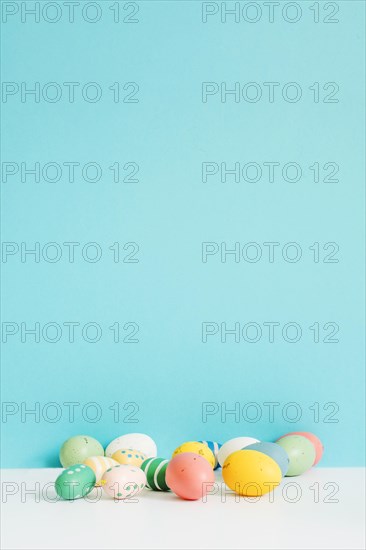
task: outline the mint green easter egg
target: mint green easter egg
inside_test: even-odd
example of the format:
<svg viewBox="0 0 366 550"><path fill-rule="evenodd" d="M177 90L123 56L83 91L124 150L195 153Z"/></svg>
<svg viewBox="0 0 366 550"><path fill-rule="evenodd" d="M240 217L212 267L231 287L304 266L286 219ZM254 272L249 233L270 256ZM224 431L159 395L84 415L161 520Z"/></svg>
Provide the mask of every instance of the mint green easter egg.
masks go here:
<svg viewBox="0 0 366 550"><path fill-rule="evenodd" d="M55 484L55 489L58 496L66 500L72 500L84 497L91 492L96 482L95 472L89 467L83 464L76 464L64 470L57 478Z"/></svg>
<svg viewBox="0 0 366 550"><path fill-rule="evenodd" d="M288 435L277 440L276 443L285 450L289 458L289 464L286 477L296 476L300 475L311 468L314 463L316 454L314 445L306 437L295 435Z"/></svg>
<svg viewBox="0 0 366 550"><path fill-rule="evenodd" d="M83 463L88 458L94 456L104 456L104 450L101 444L95 439L89 436L79 435L70 438L64 442L60 450L59 456L61 464L65 469L75 464Z"/></svg>

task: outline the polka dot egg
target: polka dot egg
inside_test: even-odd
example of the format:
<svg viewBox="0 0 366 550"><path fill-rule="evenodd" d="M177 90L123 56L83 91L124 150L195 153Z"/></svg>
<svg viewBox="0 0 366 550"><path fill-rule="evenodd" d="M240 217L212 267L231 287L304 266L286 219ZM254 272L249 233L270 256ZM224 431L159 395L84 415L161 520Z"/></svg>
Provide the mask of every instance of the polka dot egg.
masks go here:
<svg viewBox="0 0 366 550"><path fill-rule="evenodd" d="M111 497L118 500L122 499L134 498L137 494L143 490L146 484L146 475L140 468L129 465L121 465L120 464L108 469L103 475L101 482L102 487L106 494Z"/></svg>
<svg viewBox="0 0 366 550"><path fill-rule="evenodd" d="M68 500L72 500L84 497L89 494L94 487L96 479L94 472L91 468L83 464L76 464L64 470L57 478L55 484L55 489L58 496L63 499Z"/></svg>
<svg viewBox="0 0 366 550"><path fill-rule="evenodd" d="M147 456L137 450L131 449L120 449L112 455L112 459L118 463L124 465L130 465L140 467L142 463L146 460Z"/></svg>

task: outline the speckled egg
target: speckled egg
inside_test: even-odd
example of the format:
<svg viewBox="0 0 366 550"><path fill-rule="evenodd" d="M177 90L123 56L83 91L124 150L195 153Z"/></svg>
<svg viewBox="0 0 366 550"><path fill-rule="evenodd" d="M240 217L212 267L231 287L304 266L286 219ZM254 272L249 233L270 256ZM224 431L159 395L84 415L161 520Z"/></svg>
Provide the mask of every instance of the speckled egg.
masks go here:
<svg viewBox="0 0 366 550"><path fill-rule="evenodd" d="M209 441L199 441L199 442L204 444L208 446L208 447L214 455L215 459L215 463L214 470L215 470L220 467L218 460L218 452L222 445L220 443Z"/></svg>
<svg viewBox="0 0 366 550"><path fill-rule="evenodd" d="M146 484L146 475L140 468L133 466L119 464L107 470L103 475L101 481L101 486L108 496L118 500L132 498L134 497L143 490Z"/></svg>
<svg viewBox="0 0 366 550"><path fill-rule="evenodd" d="M93 456L95 457L90 457L85 460L84 464L90 467L94 471L96 478L96 486L100 486L100 481L104 473L107 469L113 467L119 463L111 458L106 457L102 456Z"/></svg>
<svg viewBox="0 0 366 550"><path fill-rule="evenodd" d="M148 458L157 456L157 447L155 443L151 437L145 434L137 433L132 433L123 435L113 440L107 447L105 453L107 457L112 457L115 452L121 449L137 449Z"/></svg>
<svg viewBox="0 0 366 550"><path fill-rule="evenodd" d="M196 441L189 441L191 442L186 442L179 446L173 453L172 457L175 457L177 455L188 452L190 453L194 453L201 456L209 462L212 468L216 467L215 466L215 457L213 453L206 444Z"/></svg>
<svg viewBox="0 0 366 550"><path fill-rule="evenodd" d="M238 494L249 497L256 497L261 496L273 490L278 486L282 478L281 470L277 463L270 457L263 453L257 451L244 449L235 452L229 455L224 463L222 472L223 478L227 486Z"/></svg>
<svg viewBox="0 0 366 550"><path fill-rule="evenodd" d="M289 467L286 476L290 477L300 475L311 468L314 463L316 454L314 445L305 437L297 435L288 435L278 439L276 443L282 447L286 452L289 458Z"/></svg>
<svg viewBox="0 0 366 550"><path fill-rule="evenodd" d="M320 439L314 434L310 432L291 432L285 435L287 436L292 435L299 435L307 438L314 445L316 454L315 460L313 465L315 466L321 459L324 451L324 447Z"/></svg>
<svg viewBox="0 0 366 550"><path fill-rule="evenodd" d="M101 444L95 439L89 436L79 435L70 438L64 442L60 450L59 458L62 466L66 468L75 464L83 463L88 457L95 456L104 456L104 450Z"/></svg>
<svg viewBox="0 0 366 550"><path fill-rule="evenodd" d="M281 470L282 476L285 476L288 470L289 464L289 458L285 450L279 445L275 443L267 442L259 442L247 446L244 450L254 450L265 454L273 459L279 466Z"/></svg>
<svg viewBox="0 0 366 550"><path fill-rule="evenodd" d="M57 478L55 484L55 488L57 495L66 500L72 500L84 497L91 492L96 482L96 478L93 470L84 464L76 464L64 470Z"/></svg>
<svg viewBox="0 0 366 550"><path fill-rule="evenodd" d="M222 445L218 453L218 461L221 466L223 465L229 455L234 452L242 449L251 444L258 443L260 440L250 437L238 437L229 440Z"/></svg>
<svg viewBox="0 0 366 550"><path fill-rule="evenodd" d="M168 491L169 488L166 482L166 470L169 463L169 460L161 458L150 458L145 461L141 464L141 469L145 472L147 480L146 485L149 489L156 491Z"/></svg>
<svg viewBox="0 0 366 550"><path fill-rule="evenodd" d="M134 466L141 467L141 464L145 461L147 457L139 451L131 449L120 449L113 454L112 457L117 463L121 464L125 464Z"/></svg>

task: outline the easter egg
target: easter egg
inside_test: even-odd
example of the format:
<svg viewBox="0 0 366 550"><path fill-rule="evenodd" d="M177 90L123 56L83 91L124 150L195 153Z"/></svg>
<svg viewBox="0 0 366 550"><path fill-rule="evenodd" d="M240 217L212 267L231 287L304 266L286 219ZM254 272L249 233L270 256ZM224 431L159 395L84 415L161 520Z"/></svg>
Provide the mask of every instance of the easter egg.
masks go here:
<svg viewBox="0 0 366 550"><path fill-rule="evenodd" d="M149 435L138 433L132 433L123 435L113 440L107 447L105 452L106 456L111 457L117 451L121 449L137 449L148 458L157 456L157 448L155 443Z"/></svg>
<svg viewBox="0 0 366 550"><path fill-rule="evenodd" d="M144 489L146 482L146 475L141 469L135 466L118 464L110 468L103 474L101 481L101 486L108 496L118 500L121 499L131 498L135 496Z"/></svg>
<svg viewBox="0 0 366 550"><path fill-rule="evenodd" d="M91 468L94 471L96 479L96 486L100 486L100 481L102 476L107 469L118 464L114 459L103 456L93 456L95 457L90 457L85 460L84 464Z"/></svg>
<svg viewBox="0 0 366 550"><path fill-rule="evenodd" d="M299 435L305 437L310 441L312 442L315 448L316 455L314 464L312 465L316 465L321 459L324 451L324 447L321 441L315 434L308 432L291 432L285 435ZM286 436L281 436L284 437Z"/></svg>
<svg viewBox="0 0 366 550"><path fill-rule="evenodd" d="M197 500L205 496L212 487L215 481L215 476L212 467L207 459L195 453L185 452L174 456L169 463L166 472L166 483L175 494L181 498L187 500Z"/></svg>
<svg viewBox="0 0 366 550"><path fill-rule="evenodd" d="M79 435L70 438L64 442L60 450L59 458L62 466L66 468L75 464L83 463L86 458L93 456L104 456L104 450L101 444L95 439L89 436Z"/></svg>
<svg viewBox="0 0 366 550"><path fill-rule="evenodd" d="M255 497L261 496L273 490L281 482L282 476L280 467L271 457L261 452L243 449L230 454L227 458L223 466L222 473L224 481L229 488L242 496Z"/></svg>
<svg viewBox="0 0 366 550"><path fill-rule="evenodd" d="M227 457L234 452L242 449L251 444L260 442L259 440L251 437L238 437L229 440L222 445L218 453L218 462L222 467Z"/></svg>
<svg viewBox="0 0 366 550"><path fill-rule="evenodd" d="M267 442L259 442L247 446L244 450L252 450L260 452L265 454L273 459L279 466L281 470L282 476L286 475L289 465L289 458L285 450L279 445L275 443Z"/></svg>
<svg viewBox="0 0 366 550"><path fill-rule="evenodd" d="M112 457L117 463L122 464L126 464L134 466L141 467L141 464L145 461L147 457L139 451L134 450L130 449L120 449L113 454Z"/></svg>
<svg viewBox="0 0 366 550"><path fill-rule="evenodd" d="M206 444L196 441L192 441L190 442L186 442L179 446L173 453L172 457L173 457L179 454L188 452L191 453L195 453L201 456L209 462L212 468L216 467L215 466L215 457L213 453Z"/></svg>
<svg viewBox="0 0 366 550"><path fill-rule="evenodd" d="M96 478L93 470L89 467L83 464L74 464L74 465L64 470L57 478L55 484L55 488L57 495L66 500L72 500L84 497L91 492L96 482Z"/></svg>
<svg viewBox="0 0 366 550"><path fill-rule="evenodd" d="M216 442L208 441L200 441L198 442L205 444L206 444L213 454L215 458L215 464L214 469L215 471L218 467L219 469L218 456L218 452L221 447L221 444Z"/></svg>
<svg viewBox="0 0 366 550"><path fill-rule="evenodd" d="M169 488L166 482L166 472L169 461L167 459L159 458L149 458L142 463L141 468L145 473L147 480L146 484L149 489L156 491L168 491Z"/></svg>
<svg viewBox="0 0 366 550"><path fill-rule="evenodd" d="M288 435L278 439L276 443L284 449L288 455L289 459L289 467L286 476L290 477L300 475L312 467L315 460L316 454L314 445L305 437L297 435Z"/></svg>

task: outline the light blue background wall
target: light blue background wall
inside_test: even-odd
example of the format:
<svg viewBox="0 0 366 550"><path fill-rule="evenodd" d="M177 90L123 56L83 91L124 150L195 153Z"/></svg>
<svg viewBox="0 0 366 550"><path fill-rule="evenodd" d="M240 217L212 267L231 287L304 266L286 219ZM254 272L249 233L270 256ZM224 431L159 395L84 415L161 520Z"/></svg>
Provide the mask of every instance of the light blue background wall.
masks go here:
<svg viewBox="0 0 366 550"><path fill-rule="evenodd" d="M139 2L138 24L113 23L110 1L99 2L103 18L93 25L82 20L79 8L71 25L63 5L59 23L21 21L19 12L3 23L3 80L28 83L98 82L104 91L99 103L87 103L77 91L75 104L62 97L58 103L21 101L18 93L3 103L3 163L96 162L103 168L103 178L91 184L78 175L72 184L64 173L57 183L35 182L30 175L22 183L19 173L2 182L3 242L59 243L63 256L56 264L12 255L3 264L3 322L45 325L50 322L98 323L103 332L99 343L87 343L76 329L74 343L69 343L66 328L56 344L30 336L22 343L20 330L3 344L3 400L14 414L3 417L2 464L6 467L58 466L58 448L65 438L80 433L93 435L105 443L126 431L148 432L155 438L163 456L182 441L192 439L224 440L242 434L270 440L295 429L314 431L324 440L326 451L322 466L354 466L363 464L363 249L363 68L364 3L360 1L337 2L339 23L324 23L324 3L320 2L320 23L314 23L313 2L301 2L302 18L291 25L279 13L270 24L262 1L257 3L264 12L259 22L221 23L219 14L202 23L200 2ZM265 175L256 183L221 183L217 175L202 183L201 164L205 163L298 162L304 173L296 184L279 177L271 184ZM206 81L234 83L259 82L265 95L258 103L221 101L218 94L201 103L201 85ZM202 263L201 246L203 242L259 243L264 255L258 263L221 261L218 254ZM223 344L218 333L202 343L202 322L258 323L264 331L258 343L235 342L233 335ZM254 402L263 416L257 421L215 414L202 421L203 402L216 402L221 410ZM298 103L285 102L277 91L274 103L268 102L263 82L298 82L304 94ZM138 103L114 103L108 87L117 81L139 83ZM140 169L135 183L114 183L109 168L114 162L137 162ZM138 343L114 343L110 325L135 321L139 326ZM114 263L110 246L115 242L139 244L138 263ZM312 83L338 82L337 103L319 103L313 101ZM339 164L338 182L314 182L310 165L332 162ZM317 264L309 247L315 243L338 243L337 263L324 263L324 250ZM338 343L322 342L328 331L321 330L318 344L309 328L315 323L338 323ZM96 241L104 252L99 262L89 263L80 256L81 245ZM296 264L282 260L282 244L297 241L304 255ZM287 343L280 332L287 322L297 322L303 330L299 343ZM68 261L63 242L81 242L73 264ZM281 242L274 263L269 262L263 242ZM281 323L273 343L269 342L264 322ZM87 420L96 410L81 407L96 401L102 416L95 424ZM138 404L137 423L127 423L132 401ZM302 416L296 424L288 421L296 410L285 406L294 401ZM74 422L70 422L66 402L78 402ZM266 402L279 403L271 423ZM111 406L117 401L122 414L115 423ZM56 410L46 406L57 402L60 421L49 421ZM40 418L20 411L40 406Z"/></svg>

